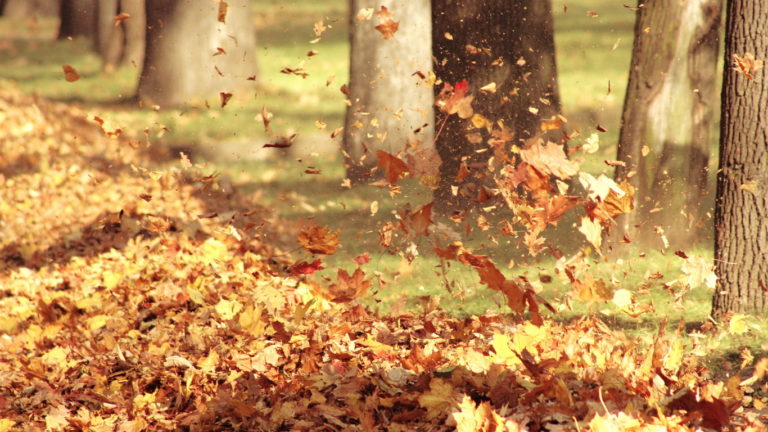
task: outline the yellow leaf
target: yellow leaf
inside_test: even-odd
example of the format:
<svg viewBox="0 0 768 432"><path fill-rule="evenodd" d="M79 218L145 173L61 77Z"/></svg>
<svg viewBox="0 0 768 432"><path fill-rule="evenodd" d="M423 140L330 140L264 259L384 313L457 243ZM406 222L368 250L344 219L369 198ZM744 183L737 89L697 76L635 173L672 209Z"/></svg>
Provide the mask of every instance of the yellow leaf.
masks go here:
<svg viewBox="0 0 768 432"><path fill-rule="evenodd" d="M62 347L57 346L45 353L42 357L43 363L49 366L65 365L67 358L67 352Z"/></svg>
<svg viewBox="0 0 768 432"><path fill-rule="evenodd" d="M229 252L226 245L220 241L214 238L208 238L201 246L201 250L206 261L206 262L211 263L225 261L230 258Z"/></svg>
<svg viewBox="0 0 768 432"><path fill-rule="evenodd" d="M747 322L748 316L741 314L734 314L731 318L728 325L728 332L735 335L740 335L745 333L750 329Z"/></svg>
<svg viewBox="0 0 768 432"><path fill-rule="evenodd" d="M105 326L110 317L107 315L97 315L87 319L87 323L88 327L91 331L99 329Z"/></svg>
<svg viewBox="0 0 768 432"><path fill-rule="evenodd" d="M0 432L10 432L16 423L15 421L8 419L3 418L5 419L0 419Z"/></svg>
<svg viewBox="0 0 768 432"><path fill-rule="evenodd" d="M664 359L664 366L667 370L672 371L676 371L681 367L682 363L683 356L685 352L685 347L682 341L678 339L673 342L669 350Z"/></svg>
<svg viewBox="0 0 768 432"><path fill-rule="evenodd" d="M134 407L139 410L140 410L155 402L156 398L156 393L146 393L144 394L140 394L135 396L133 400Z"/></svg>
<svg viewBox="0 0 768 432"><path fill-rule="evenodd" d="M454 386L449 382L440 378L433 378L430 382L430 390L419 396L418 401L421 406L427 409L427 419L431 420L441 416L450 412L457 403L457 396Z"/></svg>
<svg viewBox="0 0 768 432"><path fill-rule="evenodd" d="M234 318L240 311L244 307L241 303L236 300L229 300L221 299L215 307L216 311L223 320L230 320Z"/></svg>
<svg viewBox="0 0 768 432"><path fill-rule="evenodd" d="M743 184L739 186L739 189L742 190L755 194L757 193L758 183L758 182L754 180L750 180L743 183Z"/></svg>
<svg viewBox="0 0 768 432"><path fill-rule="evenodd" d="M493 124L492 122L483 116L477 113L472 116L471 121L473 126L478 129L486 128L487 129L492 128Z"/></svg>
<svg viewBox="0 0 768 432"><path fill-rule="evenodd" d="M203 372L210 373L215 371L216 367L220 361L220 357L217 352L214 350L208 354L208 356L198 361L198 366Z"/></svg>
<svg viewBox="0 0 768 432"><path fill-rule="evenodd" d="M252 305L248 305L240 315L238 321L241 327L251 333L255 337L260 337L266 328L266 323L262 320L263 308L262 306L255 307Z"/></svg>
<svg viewBox="0 0 768 432"><path fill-rule="evenodd" d="M102 276L103 280L103 284L106 289L111 290L115 288L119 283L122 279L122 274L116 273L108 270L103 272Z"/></svg>
<svg viewBox="0 0 768 432"><path fill-rule="evenodd" d="M493 335L491 345L495 352L494 362L508 364L519 363L519 359L510 348L511 339L509 335L497 333Z"/></svg>

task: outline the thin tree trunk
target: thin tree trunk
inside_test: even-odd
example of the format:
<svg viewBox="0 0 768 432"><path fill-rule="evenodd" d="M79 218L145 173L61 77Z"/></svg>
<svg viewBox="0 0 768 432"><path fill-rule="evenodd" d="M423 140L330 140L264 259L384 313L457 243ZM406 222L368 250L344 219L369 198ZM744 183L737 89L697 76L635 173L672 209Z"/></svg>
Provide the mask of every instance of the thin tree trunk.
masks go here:
<svg viewBox="0 0 768 432"><path fill-rule="evenodd" d="M648 244L659 239L656 227L661 227L674 245L687 245L698 237L706 209L702 205L706 197L710 146L715 112L718 42L722 5L722 0L640 0L636 19L632 61L623 112L617 158L627 165L616 169L616 179L629 181L635 189L636 211L617 218L618 226L612 233L610 245L618 249L623 238Z"/></svg>
<svg viewBox="0 0 768 432"><path fill-rule="evenodd" d="M233 93L254 87L254 81L247 79L256 73L255 49L255 33L250 0L228 0L228 10L225 23L218 21L219 3L211 1L181 0L152 0L147 3L146 11L148 24L146 57L139 82L138 95L143 103L168 107L200 102L208 98L217 105L220 93Z"/></svg>
<svg viewBox="0 0 768 432"><path fill-rule="evenodd" d="M104 70L111 71L120 66L132 66L140 70L143 65L147 25L145 7L145 0L100 0L98 8L98 32L97 45L98 51L101 56ZM114 19L117 15L127 13L129 17L116 23Z"/></svg>
<svg viewBox="0 0 768 432"><path fill-rule="evenodd" d="M350 103L346 116L343 148L346 154L348 177L359 182L376 164L375 150L382 150L394 154L416 140L422 141L421 148L432 147L434 121L432 88L426 81L432 70L431 31L431 12L429 0L350 0L350 41L351 49L349 97ZM384 39L382 34L374 28L380 20L375 16L370 20L361 20L356 17L357 12L365 8L373 8L380 11L382 7L386 7L399 27L391 39Z"/></svg>
<svg viewBox="0 0 768 432"><path fill-rule="evenodd" d="M765 67L754 71L754 81L733 67L735 57L746 58L750 56L765 61L768 57L768 2L748 0L728 0L726 32L726 57L723 88L720 151L715 218L715 263L718 280L713 302L713 315L720 318L728 312L756 312L764 315L768 310L768 119L766 115L768 104L768 74Z"/></svg>
<svg viewBox="0 0 768 432"><path fill-rule="evenodd" d="M96 36L97 14L97 0L62 0L60 11L60 23L58 39L63 39L80 37L84 37L95 40Z"/></svg>
<svg viewBox="0 0 768 432"><path fill-rule="evenodd" d="M557 83L553 23L550 0L442 0L433 2L433 49L437 77L445 83L453 85L464 80L468 81L471 94L475 97L473 105L476 112L495 124L500 121L515 134L516 145L522 146L525 140L540 134L540 121L560 113L561 109ZM492 152L487 143L490 134L485 128L470 128L465 121L454 115L447 118L439 115L437 121L440 132L435 144L442 160L440 184L435 192L435 209L444 213L473 207L472 198L487 180L486 164ZM457 174L462 165L470 168L471 174L461 179ZM495 92L479 90L488 84L495 84Z"/></svg>

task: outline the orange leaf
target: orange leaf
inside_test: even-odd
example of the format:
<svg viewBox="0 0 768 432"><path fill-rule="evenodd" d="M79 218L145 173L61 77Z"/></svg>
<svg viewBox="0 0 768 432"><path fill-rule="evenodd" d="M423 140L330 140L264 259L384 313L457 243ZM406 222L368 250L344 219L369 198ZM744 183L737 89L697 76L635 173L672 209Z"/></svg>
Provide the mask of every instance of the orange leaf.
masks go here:
<svg viewBox="0 0 768 432"><path fill-rule="evenodd" d="M387 40L391 39L398 30L399 26L399 22L395 21L391 19L387 19L381 24L375 26L375 29L379 31L382 35L383 39Z"/></svg>
<svg viewBox="0 0 768 432"><path fill-rule="evenodd" d="M339 238L339 232L331 230L324 226L313 226L303 230L299 233L298 240L299 244L307 250L312 253L330 255L336 252L336 251L340 245Z"/></svg>
<svg viewBox="0 0 768 432"><path fill-rule="evenodd" d="M122 21L131 18L131 15L127 13L123 12L112 18L114 22L114 26L117 27L121 25Z"/></svg>

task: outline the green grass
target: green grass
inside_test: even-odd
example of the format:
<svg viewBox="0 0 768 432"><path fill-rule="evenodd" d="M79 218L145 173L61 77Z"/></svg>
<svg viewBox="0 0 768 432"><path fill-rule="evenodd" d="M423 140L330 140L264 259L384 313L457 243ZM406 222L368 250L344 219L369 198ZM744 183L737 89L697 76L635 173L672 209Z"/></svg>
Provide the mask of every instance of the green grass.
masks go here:
<svg viewBox="0 0 768 432"><path fill-rule="evenodd" d="M79 106L110 121L139 137L148 129L155 144L194 146L199 161L212 163L212 168L232 178L240 189L288 220L306 220L340 229L343 248L326 261L327 268L319 276L331 278L336 268L354 268L352 258L368 251L374 260L365 267L369 274L378 271L387 282L367 303L383 312L404 298L410 308L418 308L423 296L441 296L443 307L459 316L506 310L503 297L479 284L475 271L458 263L447 263L444 273L428 239L417 240L420 257L411 262L399 255L391 255L378 244L378 228L394 218L392 212L408 203L415 208L430 201L430 192L406 181L402 194L391 199L387 190L368 186L348 190L341 187L344 174L340 157L326 136L343 122L345 103L339 88L348 78L346 0L271 0L259 2L255 19L260 45L259 57L262 87L253 94L239 94L224 108L194 108L160 111L138 108L133 101L138 71L128 68L109 74L100 70L100 62L86 41L54 41L56 20L20 23L0 19L0 79L13 81L23 90ZM609 131L601 135L602 149L584 164L588 172L612 174L602 160L614 158L631 52L634 12L613 0L554 0L560 90L569 127L588 136L599 122ZM707 320L712 290L697 286L676 304L662 284L681 276L682 259L667 251L634 251L622 266L595 258L589 271L612 286L633 291L639 304L653 304L656 312L633 317L618 310L611 302L568 302L570 289L556 272L553 258L532 258L521 252L507 239L491 232L475 231L464 239L466 246L492 257L509 278L522 275L533 281L545 297L560 308L557 319L568 320L585 313L597 313L639 338L651 334L664 316L672 329L680 319L699 325ZM768 340L765 321L757 321L761 328L746 335L707 339L707 344L727 358L742 345L765 351L761 341ZM269 138L258 118L264 106L273 116L271 125L275 135L300 134L301 157L284 152L260 148ZM569 255L585 248L581 236L567 219L545 237L555 246ZM63 81L62 64L72 64L83 77L73 84ZM315 45L312 24L321 19L332 26ZM706 241L685 252L712 259L712 252ZM278 72L284 67L302 67L310 74L306 79ZM308 165L321 169L321 175L305 174ZM550 283L538 283L542 275L553 276ZM297 249L292 251L298 259L310 258ZM372 202L378 202L379 212L371 216ZM445 289L444 276L452 285L452 294ZM327 123L327 129L318 130L317 120ZM445 225L461 230L454 222L442 220ZM306 52L315 49L319 54L308 59ZM664 276L659 279L648 278L656 272ZM597 11L598 17L588 16L587 11Z"/></svg>

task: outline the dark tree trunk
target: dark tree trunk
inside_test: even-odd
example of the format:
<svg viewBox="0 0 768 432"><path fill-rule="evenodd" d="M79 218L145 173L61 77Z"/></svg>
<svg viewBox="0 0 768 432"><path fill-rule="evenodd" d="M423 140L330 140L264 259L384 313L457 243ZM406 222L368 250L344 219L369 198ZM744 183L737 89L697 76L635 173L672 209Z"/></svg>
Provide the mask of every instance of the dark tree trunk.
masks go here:
<svg viewBox="0 0 768 432"><path fill-rule="evenodd" d="M3 15L12 18L32 18L40 16L55 16L59 13L60 7L60 0L5 0L3 7Z"/></svg>
<svg viewBox="0 0 768 432"><path fill-rule="evenodd" d="M637 15L631 68L623 112L617 158L627 166L617 168L616 179L626 180L635 188L636 210L619 218L609 244L617 248L624 237L644 243L660 239L655 227L661 227L673 245L684 246L698 238L703 229L706 210L704 203L707 192L710 145L712 141L717 95L716 88L718 48L723 0L691 0L683 2L676 0L640 0Z"/></svg>
<svg viewBox="0 0 768 432"><path fill-rule="evenodd" d="M207 98L218 97L220 92L234 92L254 87L254 81L247 79L256 73L255 46L255 33L250 0L229 0L225 24L218 20L219 3L211 1L179 0L152 0L147 3L146 11L148 24L146 57L139 82L138 95L143 103L168 107L199 102ZM227 54L215 55L220 47Z"/></svg>
<svg viewBox="0 0 768 432"><path fill-rule="evenodd" d="M466 79L475 98L473 105L476 112L494 123L500 121L515 134L515 144L522 146L525 140L540 134L540 121L560 113L561 108L558 90L555 54L553 21L550 0L433 0L433 38L436 76L451 86ZM454 115L444 120L443 113L436 120L438 133L436 146L442 160L440 184L435 192L436 209L442 213L471 207L471 198L487 173L483 167L492 153L487 143L490 134L483 128L469 129L466 121ZM457 173L462 162L473 169L472 174L457 182ZM496 92L480 92L480 88L492 83L496 85ZM454 196L454 190L458 190L459 196Z"/></svg>
<svg viewBox="0 0 768 432"><path fill-rule="evenodd" d="M359 181L376 163L375 150L382 150L392 153L397 153L413 140L421 140L423 146L432 146L434 117L432 87L418 76L428 77L432 70L431 31L431 13L429 0L350 0L350 41L351 45L349 99L351 103L347 111L343 147L346 153L348 177ZM398 30L391 39L385 40L380 32L374 28L378 23L377 16L370 20L358 20L355 13L364 8L374 8L378 10L382 6L386 7L399 25Z"/></svg>
<svg viewBox="0 0 768 432"><path fill-rule="evenodd" d="M762 60L768 60L768 2L749 0L727 0L726 57L723 87L720 150L715 218L715 260L718 279L713 302L713 316L721 317L728 312L756 312L764 315L768 310L768 118L766 111L768 104L768 71L765 67L754 71L754 81L733 67L736 56L744 59L748 54Z"/></svg>
<svg viewBox="0 0 768 432"><path fill-rule="evenodd" d="M84 37L95 40L97 31L97 6L98 0L61 0L60 17L61 20L58 37L59 39L63 39L79 37Z"/></svg>
<svg viewBox="0 0 768 432"><path fill-rule="evenodd" d="M120 66L131 66L138 69L142 69L145 49L145 40L147 29L147 22L145 12L145 0L99 0L97 11L97 19L98 35L96 43L98 51L102 59L104 69L110 71ZM122 13L127 14L131 17L121 20L116 26L113 18Z"/></svg>

